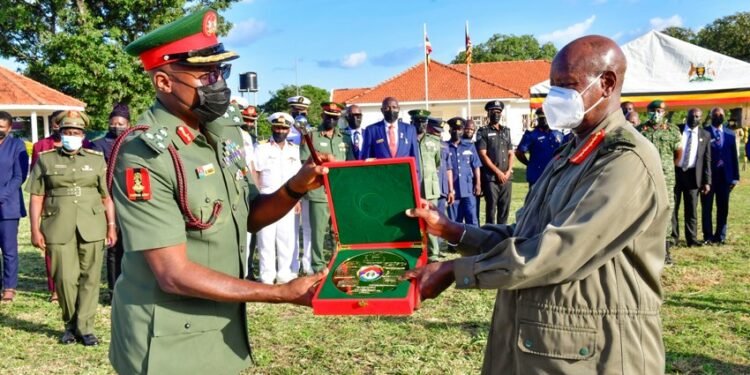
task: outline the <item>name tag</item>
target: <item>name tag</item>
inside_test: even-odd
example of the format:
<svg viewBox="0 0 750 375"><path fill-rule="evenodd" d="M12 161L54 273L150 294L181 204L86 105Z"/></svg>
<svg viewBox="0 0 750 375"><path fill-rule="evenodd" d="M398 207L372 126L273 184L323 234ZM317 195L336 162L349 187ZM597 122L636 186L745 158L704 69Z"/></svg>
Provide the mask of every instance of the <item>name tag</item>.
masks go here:
<svg viewBox="0 0 750 375"><path fill-rule="evenodd" d="M462 152L462 155L473 155L473 152L469 150L466 150Z"/></svg>
<svg viewBox="0 0 750 375"><path fill-rule="evenodd" d="M85 165L80 169L83 171L90 172L88 171L93 171L93 167L92 169L89 165Z"/></svg>
<svg viewBox="0 0 750 375"><path fill-rule="evenodd" d="M497 133L488 133L488 136L491 137L497 136Z"/></svg>
<svg viewBox="0 0 750 375"><path fill-rule="evenodd" d="M384 143L384 139L380 139L376 140L376 142L377 144Z"/></svg>
<svg viewBox="0 0 750 375"><path fill-rule="evenodd" d="M320 145L321 147L325 147L329 145L328 144L327 142L321 142Z"/></svg>
<svg viewBox="0 0 750 375"><path fill-rule="evenodd" d="M542 136L537 138L538 140L542 140L546 139L546 136Z"/></svg>

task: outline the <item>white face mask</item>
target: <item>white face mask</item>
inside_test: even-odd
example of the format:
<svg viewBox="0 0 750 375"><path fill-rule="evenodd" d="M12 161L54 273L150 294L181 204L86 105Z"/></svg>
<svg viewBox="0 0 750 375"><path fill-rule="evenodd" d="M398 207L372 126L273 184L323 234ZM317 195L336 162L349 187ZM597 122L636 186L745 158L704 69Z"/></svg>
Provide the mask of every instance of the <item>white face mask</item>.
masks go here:
<svg viewBox="0 0 750 375"><path fill-rule="evenodd" d="M68 151L76 151L82 147L83 137L77 136L63 135L61 136L62 142L62 146Z"/></svg>
<svg viewBox="0 0 750 375"><path fill-rule="evenodd" d="M602 97L593 105L589 108L584 110L584 104L582 96L603 74L599 74L580 94L577 90L554 86L552 86L543 104L543 109L550 127L558 129L574 129L580 125L584 117L584 115L597 106L605 98Z"/></svg>

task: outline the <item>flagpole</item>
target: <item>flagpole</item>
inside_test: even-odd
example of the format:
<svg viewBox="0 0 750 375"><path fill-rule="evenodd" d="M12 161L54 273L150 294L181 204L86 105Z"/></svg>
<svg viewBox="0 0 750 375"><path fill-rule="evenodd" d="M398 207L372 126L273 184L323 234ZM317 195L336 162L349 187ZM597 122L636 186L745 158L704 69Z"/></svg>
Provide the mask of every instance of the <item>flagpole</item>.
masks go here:
<svg viewBox="0 0 750 375"><path fill-rule="evenodd" d="M423 34L424 54L425 52L424 63L425 89L425 109L427 110L429 109L428 82L428 64L427 43L427 39L426 22L423 26L423 30L424 36Z"/></svg>
<svg viewBox="0 0 750 375"><path fill-rule="evenodd" d="M471 95L470 72L470 68L471 64L467 57L466 71L467 85L467 112L468 114L467 119L471 119ZM469 25L467 19L466 24L466 34L467 42L469 39ZM467 50L466 53L470 53Z"/></svg>

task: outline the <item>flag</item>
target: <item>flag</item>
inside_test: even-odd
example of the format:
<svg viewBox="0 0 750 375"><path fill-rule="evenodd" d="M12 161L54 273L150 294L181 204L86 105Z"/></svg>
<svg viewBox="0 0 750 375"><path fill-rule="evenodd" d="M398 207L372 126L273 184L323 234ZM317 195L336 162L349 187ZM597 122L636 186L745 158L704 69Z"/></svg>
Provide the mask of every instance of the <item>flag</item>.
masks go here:
<svg viewBox="0 0 750 375"><path fill-rule="evenodd" d="M466 65L471 64L472 58L472 45L468 29L468 20L466 24L465 35L465 51Z"/></svg>
<svg viewBox="0 0 750 375"><path fill-rule="evenodd" d="M429 69L431 60L430 55L432 51L431 43L430 42L427 34L425 29L424 38L425 52L425 56L426 62Z"/></svg>

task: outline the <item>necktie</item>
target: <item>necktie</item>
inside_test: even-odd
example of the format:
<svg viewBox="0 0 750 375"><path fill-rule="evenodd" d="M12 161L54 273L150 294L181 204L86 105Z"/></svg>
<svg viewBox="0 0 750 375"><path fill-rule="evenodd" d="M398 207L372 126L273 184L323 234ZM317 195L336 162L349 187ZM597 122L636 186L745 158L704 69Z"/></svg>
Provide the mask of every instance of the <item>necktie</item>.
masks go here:
<svg viewBox="0 0 750 375"><path fill-rule="evenodd" d="M360 145L360 141L359 136L360 138L359 132L356 132L355 130L353 139L354 151L357 157L359 156Z"/></svg>
<svg viewBox="0 0 750 375"><path fill-rule="evenodd" d="M685 148L683 161L681 166L683 171L686 171L688 168L690 160L690 156L692 145L692 130L688 130L688 134L686 147Z"/></svg>
<svg viewBox="0 0 750 375"><path fill-rule="evenodd" d="M392 158L396 156L397 148L396 127L396 126L392 124L390 125L389 126L389 147Z"/></svg>

